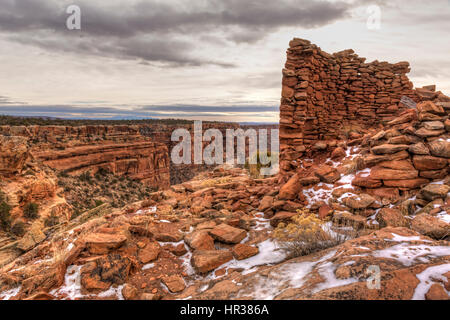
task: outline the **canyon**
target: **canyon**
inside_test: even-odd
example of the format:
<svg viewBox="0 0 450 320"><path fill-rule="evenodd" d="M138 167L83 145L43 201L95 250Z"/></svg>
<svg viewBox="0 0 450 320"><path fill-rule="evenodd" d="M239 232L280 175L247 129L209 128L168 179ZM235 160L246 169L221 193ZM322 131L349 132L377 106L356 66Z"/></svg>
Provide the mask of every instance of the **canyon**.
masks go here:
<svg viewBox="0 0 450 320"><path fill-rule="evenodd" d="M9 213L11 226L21 222L25 230L18 236L5 223L0 230L0 299L47 300L51 299L200 300L227 299L374 300L391 299L448 300L450 296L450 99L432 85L416 89L406 76L409 71L409 63L366 62L351 50L328 54L306 40L296 38L290 41L285 68L282 73L280 113L280 172L270 177L253 176L248 167L228 165L215 166L171 165L168 154L177 143L170 140L172 130L182 127L193 133L192 124L161 124L73 126L0 126L0 183L2 210ZM113 206L107 198L120 189L123 194L143 194L121 205ZM76 212L75 203L92 201L92 189L103 189L102 201ZM236 129L238 124L204 123L203 128ZM29 202L39 204L39 212L30 217ZM378 277L373 288L371 274L374 269ZM49 217L58 217L56 223L47 223Z"/></svg>

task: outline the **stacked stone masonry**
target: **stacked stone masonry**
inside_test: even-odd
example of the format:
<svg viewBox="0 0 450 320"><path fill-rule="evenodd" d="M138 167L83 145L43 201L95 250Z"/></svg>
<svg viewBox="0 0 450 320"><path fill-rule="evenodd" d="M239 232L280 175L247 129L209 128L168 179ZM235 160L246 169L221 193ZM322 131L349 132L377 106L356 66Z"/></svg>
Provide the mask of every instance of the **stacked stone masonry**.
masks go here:
<svg viewBox="0 0 450 320"><path fill-rule="evenodd" d="M391 63L375 61L368 63L351 49L332 54L328 54L315 45L306 40L296 38L290 42L290 47L287 51L287 61L283 70L282 93L280 112L280 142L281 160L294 160L300 158L304 152L310 151L312 146L319 141L325 141L341 137L347 126L373 126L378 123L384 123L392 120L408 107L399 103L403 96L407 96L415 101L419 101L412 84L406 75L410 70L408 62Z"/></svg>

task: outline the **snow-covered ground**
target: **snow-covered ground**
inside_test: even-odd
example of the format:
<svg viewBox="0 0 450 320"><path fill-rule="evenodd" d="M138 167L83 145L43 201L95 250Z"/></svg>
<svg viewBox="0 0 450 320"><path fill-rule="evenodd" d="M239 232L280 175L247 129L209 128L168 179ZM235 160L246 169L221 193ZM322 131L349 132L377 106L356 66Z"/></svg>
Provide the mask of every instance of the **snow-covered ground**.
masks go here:
<svg viewBox="0 0 450 320"><path fill-rule="evenodd" d="M414 296L413 294L412 300L425 300L425 295L428 291L434 282L433 280L441 280L445 282L448 280L443 276L445 273L450 272L450 263L446 263L448 264L443 264L429 267L422 272L416 275L420 282L415 289ZM449 296L450 296L450 292L444 289Z"/></svg>

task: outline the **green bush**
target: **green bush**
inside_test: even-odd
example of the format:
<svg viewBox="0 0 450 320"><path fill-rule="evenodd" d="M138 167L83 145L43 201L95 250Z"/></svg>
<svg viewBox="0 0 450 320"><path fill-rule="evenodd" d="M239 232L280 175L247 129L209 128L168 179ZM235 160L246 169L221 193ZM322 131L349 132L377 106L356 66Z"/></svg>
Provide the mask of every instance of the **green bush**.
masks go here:
<svg viewBox="0 0 450 320"><path fill-rule="evenodd" d="M5 201L2 201L0 204L0 226L5 232L8 228L9 229L11 222L11 218L10 214L11 208Z"/></svg>
<svg viewBox="0 0 450 320"><path fill-rule="evenodd" d="M23 210L24 216L29 219L36 219L38 216L39 207L38 206L36 203L31 202L26 204Z"/></svg>
<svg viewBox="0 0 450 320"><path fill-rule="evenodd" d="M44 225L47 227L51 227L56 225L59 224L59 218L53 213L51 213L51 215L47 217L44 221Z"/></svg>
<svg viewBox="0 0 450 320"><path fill-rule="evenodd" d="M25 233L25 223L21 221L17 221L19 222L14 223L10 230L12 234L13 234L18 237L22 237Z"/></svg>

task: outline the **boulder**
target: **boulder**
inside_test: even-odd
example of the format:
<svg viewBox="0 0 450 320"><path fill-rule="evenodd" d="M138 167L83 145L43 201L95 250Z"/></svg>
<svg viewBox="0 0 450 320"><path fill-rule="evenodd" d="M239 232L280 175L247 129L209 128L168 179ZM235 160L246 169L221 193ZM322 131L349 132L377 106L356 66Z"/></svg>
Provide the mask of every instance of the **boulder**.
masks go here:
<svg viewBox="0 0 450 320"><path fill-rule="evenodd" d="M18 242L17 244L17 248L23 251L28 251L35 247L37 245L46 239L46 235L42 232L42 227L38 224L33 224L32 226Z"/></svg>
<svg viewBox="0 0 450 320"><path fill-rule="evenodd" d="M425 295L425 299L428 300L442 300L442 301L446 300L450 300L450 296L448 295L446 291L442 285L437 283L433 283L428 291Z"/></svg>
<svg viewBox="0 0 450 320"><path fill-rule="evenodd" d="M238 260L243 260L258 254L259 253L259 249L257 247L245 244L236 244L232 249L232 253L234 257Z"/></svg>
<svg viewBox="0 0 450 320"><path fill-rule="evenodd" d="M378 213L376 217L377 222L378 221L379 225L381 228L388 227L408 227L409 224L408 221L402 214L399 210L388 208L382 208Z"/></svg>
<svg viewBox="0 0 450 320"><path fill-rule="evenodd" d="M234 244L238 243L244 239L246 237L247 233L245 230L233 227L229 225L225 224L220 224L212 229L209 233L214 239L224 243L229 243Z"/></svg>
<svg viewBox="0 0 450 320"><path fill-rule="evenodd" d="M159 254L161 250L161 248L158 242L154 241L149 243L148 243L145 247L139 250L138 256L139 260L142 264L146 264L157 259Z"/></svg>
<svg viewBox="0 0 450 320"><path fill-rule="evenodd" d="M358 230L363 229L367 226L365 217L358 215L354 215L351 213L346 211L342 211L340 212L336 212L333 216L333 223L339 226L351 226Z"/></svg>
<svg viewBox="0 0 450 320"><path fill-rule="evenodd" d="M370 179L379 180L395 180L414 179L418 177L418 171L416 170L399 170L384 168L378 166L373 168L372 167L369 177Z"/></svg>
<svg viewBox="0 0 450 320"><path fill-rule="evenodd" d="M426 121L428 122L423 122L422 125L425 129L434 130L441 130L445 128L444 123L440 121Z"/></svg>
<svg viewBox="0 0 450 320"><path fill-rule="evenodd" d="M384 161L378 164L378 166L385 168L397 170L415 170L415 169L410 160L393 160L391 161Z"/></svg>
<svg viewBox="0 0 450 320"><path fill-rule="evenodd" d="M215 269L221 265L233 259L233 256L231 252L227 250L196 250L193 254L191 259L191 263L197 272L202 273L206 273Z"/></svg>
<svg viewBox="0 0 450 320"><path fill-rule="evenodd" d="M450 224L443 221L435 217L425 213L415 216L411 222L411 228L416 231L422 234L438 240L442 239L450 235Z"/></svg>
<svg viewBox="0 0 450 320"><path fill-rule="evenodd" d="M186 285L183 278L179 275L173 275L169 276L165 276L162 278L162 282L166 285L170 292L175 293L183 291L185 289Z"/></svg>
<svg viewBox="0 0 450 320"><path fill-rule="evenodd" d="M380 180L372 179L368 177L364 176L358 175L354 176L356 177L352 180L352 185L366 188L378 188L382 186L382 181Z"/></svg>
<svg viewBox="0 0 450 320"><path fill-rule="evenodd" d="M415 131L415 135L416 135L422 138L435 137L442 135L445 131L446 130L431 130L423 127Z"/></svg>
<svg viewBox="0 0 450 320"><path fill-rule="evenodd" d="M331 184L339 180L341 176L339 172L338 172L336 168L326 165L322 165L315 171L315 175L323 182Z"/></svg>
<svg viewBox="0 0 450 320"><path fill-rule="evenodd" d="M268 196L268 195L262 198L258 208L259 211L263 212L268 209L272 207L273 203L274 200L272 196Z"/></svg>
<svg viewBox="0 0 450 320"><path fill-rule="evenodd" d="M383 180L383 184L388 187L396 187L406 189L415 189L420 187L428 183L430 181L427 179L421 178L417 178L415 179L394 180Z"/></svg>
<svg viewBox="0 0 450 320"><path fill-rule="evenodd" d="M84 265L81 270L81 284L83 288L89 291L105 291L113 284L120 285L126 283L131 267L131 260L127 257L117 254L109 254L109 255L100 257Z"/></svg>
<svg viewBox="0 0 450 320"><path fill-rule="evenodd" d="M420 195L427 200L432 201L439 198L446 200L445 199L450 191L450 187L446 185L442 184L429 184L420 190Z"/></svg>
<svg viewBox="0 0 450 320"><path fill-rule="evenodd" d="M321 206L320 207L318 211L318 215L320 219L324 219L330 215L332 214L332 208L326 204Z"/></svg>
<svg viewBox="0 0 450 320"><path fill-rule="evenodd" d="M437 139L429 143L429 148L431 152L432 155L437 157L450 158L450 140Z"/></svg>
<svg viewBox="0 0 450 320"><path fill-rule="evenodd" d="M186 242L189 246L190 247L195 250L214 250L215 248L214 243L214 239L210 236L208 231L206 230L197 230L185 236L185 240Z"/></svg>
<svg viewBox="0 0 450 320"><path fill-rule="evenodd" d="M93 233L86 236L84 240L86 244L87 250L92 254L106 254L110 251L118 248L122 246L127 240L126 236L122 234L95 233Z"/></svg>
<svg viewBox="0 0 450 320"><path fill-rule="evenodd" d="M437 157L422 155L416 155L413 157L413 161L414 167L418 170L437 170L442 169L448 165L447 159Z"/></svg>
<svg viewBox="0 0 450 320"><path fill-rule="evenodd" d="M367 194L362 194L358 196L353 196L345 198L342 200L343 204L350 208L358 210L367 208L372 204L375 202L375 198Z"/></svg>
<svg viewBox="0 0 450 320"><path fill-rule="evenodd" d="M375 155L392 154L405 150L406 150L410 147L408 145L396 144L384 144L372 148L371 150Z"/></svg>
<svg viewBox="0 0 450 320"><path fill-rule="evenodd" d="M279 193L279 199L290 200L295 199L301 189L301 186L299 182L299 176L295 173L288 181L288 182L281 187Z"/></svg>
<svg viewBox="0 0 450 320"><path fill-rule="evenodd" d="M303 186L312 185L316 184L320 182L320 179L318 177L314 176L307 176L309 177L304 177L299 179L299 183Z"/></svg>
<svg viewBox="0 0 450 320"><path fill-rule="evenodd" d="M440 106L430 101L424 101L426 102L421 102L417 104L417 109L419 113L423 113L423 112L435 114L440 115L444 115L445 113L444 109Z"/></svg>
<svg viewBox="0 0 450 320"><path fill-rule="evenodd" d="M122 291L122 296L123 296L125 300L134 300L138 298L139 293L138 289L134 286L128 283L127 283L123 286Z"/></svg>
<svg viewBox="0 0 450 320"><path fill-rule="evenodd" d="M281 212L277 212L270 220L270 225L273 227L277 227L279 223L283 222L284 223L288 223L290 222L292 217L298 214L299 213L294 212L280 211Z"/></svg>
<svg viewBox="0 0 450 320"><path fill-rule="evenodd" d="M408 150L410 153L418 155L430 155L430 150L426 147L424 143L420 142L410 146Z"/></svg>
<svg viewBox="0 0 450 320"><path fill-rule="evenodd" d="M331 154L331 159L335 160L337 159L341 159L345 157L346 155L346 154L345 150L341 147L336 147Z"/></svg>

